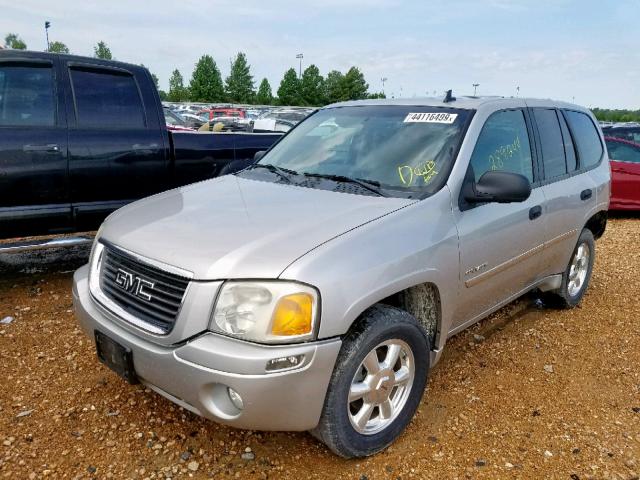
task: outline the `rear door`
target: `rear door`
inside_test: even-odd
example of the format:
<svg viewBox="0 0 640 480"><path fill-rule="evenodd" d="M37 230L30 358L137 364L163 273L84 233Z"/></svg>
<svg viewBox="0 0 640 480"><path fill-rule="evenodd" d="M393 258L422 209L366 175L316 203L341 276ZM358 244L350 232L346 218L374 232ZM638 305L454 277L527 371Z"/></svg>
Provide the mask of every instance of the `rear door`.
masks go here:
<svg viewBox="0 0 640 480"><path fill-rule="evenodd" d="M545 216L540 214L545 197L538 185L529 118L524 109L512 109L495 112L487 119L477 140L470 162L465 182L475 182L489 170L507 171L524 175L532 184L532 193L525 202L469 204L460 199L459 210L454 208L460 243L460 260L462 285L456 315L455 325L456 331L483 316L499 304L519 294L541 277L543 245L546 233Z"/></svg>
<svg viewBox="0 0 640 480"><path fill-rule="evenodd" d="M56 61L39 57L30 58L26 56L0 58L0 238L37 234L55 233L68 230L71 226L71 212L69 198L67 164L67 134L63 98L56 84L58 74Z"/></svg>
<svg viewBox="0 0 640 480"><path fill-rule="evenodd" d="M580 112L565 112L552 108L532 107L532 115L535 121L543 178L543 190L546 200L543 213L547 218L548 237L545 243L545 273L549 275L561 273L565 270L580 233L591 211L595 208L597 185L587 171L601 161L603 150L596 130L588 116ZM589 134L591 140L579 137ZM591 132L577 133L590 128Z"/></svg>
<svg viewBox="0 0 640 480"><path fill-rule="evenodd" d="M157 109L156 97L149 91L148 80L142 70L128 70L124 68L101 65L69 63L67 67L70 128L69 133L69 168L72 206L78 230L96 228L108 213L130 202L163 190L167 187L169 161L164 142L163 128Z"/></svg>

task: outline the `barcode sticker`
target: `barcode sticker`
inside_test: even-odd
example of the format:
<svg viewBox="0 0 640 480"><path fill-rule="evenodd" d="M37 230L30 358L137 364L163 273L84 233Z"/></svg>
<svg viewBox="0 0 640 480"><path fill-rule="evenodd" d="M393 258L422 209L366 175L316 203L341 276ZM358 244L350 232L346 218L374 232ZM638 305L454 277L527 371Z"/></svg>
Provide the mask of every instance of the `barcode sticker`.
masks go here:
<svg viewBox="0 0 640 480"><path fill-rule="evenodd" d="M452 124L456 119L458 115L457 114L447 113L423 112L419 113L408 113L404 120L404 123L435 123Z"/></svg>

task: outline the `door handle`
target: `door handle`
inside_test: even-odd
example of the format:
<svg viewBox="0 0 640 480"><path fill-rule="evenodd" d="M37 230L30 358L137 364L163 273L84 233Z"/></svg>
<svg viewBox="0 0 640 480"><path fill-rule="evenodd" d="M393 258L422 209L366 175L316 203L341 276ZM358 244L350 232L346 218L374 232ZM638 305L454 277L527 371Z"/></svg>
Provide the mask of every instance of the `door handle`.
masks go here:
<svg viewBox="0 0 640 480"><path fill-rule="evenodd" d="M582 191L580 195L580 199L583 201L585 201L591 198L593 193L591 189L586 189Z"/></svg>
<svg viewBox="0 0 640 480"><path fill-rule="evenodd" d="M32 145L28 144L23 146L23 152L40 152L53 153L57 153L61 150L57 144L37 145Z"/></svg>
<svg viewBox="0 0 640 480"><path fill-rule="evenodd" d="M542 215L542 209L540 205L539 205L532 207L529 211L529 218L530 220L534 220Z"/></svg>
<svg viewBox="0 0 640 480"><path fill-rule="evenodd" d="M154 150L158 148L158 144L154 143L150 144L145 144L147 145L141 144L136 144L132 145L132 149L135 151L150 151Z"/></svg>

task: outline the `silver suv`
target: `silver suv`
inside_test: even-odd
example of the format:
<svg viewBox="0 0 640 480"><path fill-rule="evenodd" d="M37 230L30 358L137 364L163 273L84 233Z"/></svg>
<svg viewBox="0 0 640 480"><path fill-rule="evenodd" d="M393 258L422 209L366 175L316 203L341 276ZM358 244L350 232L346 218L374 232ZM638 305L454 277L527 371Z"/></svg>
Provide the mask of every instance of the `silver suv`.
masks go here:
<svg viewBox="0 0 640 480"><path fill-rule="evenodd" d="M331 105L312 114L249 167L237 173L156 195L122 208L105 221L96 238L89 264L76 271L73 292L76 313L83 330L95 341L99 359L131 383L141 382L189 411L227 425L258 430L309 430L339 456L356 457L374 454L391 444L409 423L423 395L429 369L438 361L448 338L532 289L554 293L565 308L579 304L588 285L595 256L594 240L604 233L610 188L610 171L602 134L590 112L578 106L545 100L449 97L443 100L378 100Z"/></svg>

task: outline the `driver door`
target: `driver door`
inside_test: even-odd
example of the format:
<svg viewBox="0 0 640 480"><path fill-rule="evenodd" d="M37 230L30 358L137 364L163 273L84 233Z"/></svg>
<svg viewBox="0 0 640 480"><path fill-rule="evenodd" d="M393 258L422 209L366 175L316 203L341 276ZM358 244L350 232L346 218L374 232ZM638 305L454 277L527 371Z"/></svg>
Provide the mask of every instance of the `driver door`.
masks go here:
<svg viewBox="0 0 640 480"><path fill-rule="evenodd" d="M531 196L525 202L469 204L462 198L454 212L458 230L460 254L460 281L459 300L453 326L458 330L486 315L498 305L517 295L541 277L543 270L543 258L542 253L545 237L544 195L541 188L536 185L534 162L529 120L524 110L515 109L495 112L486 121L478 138L469 165L465 182L475 182L486 172L492 170L513 172L525 176L532 184Z"/></svg>

